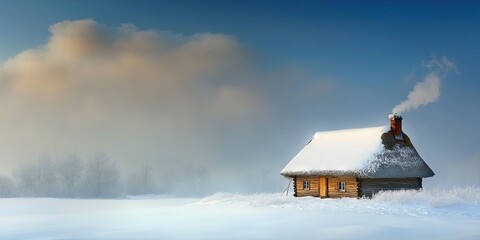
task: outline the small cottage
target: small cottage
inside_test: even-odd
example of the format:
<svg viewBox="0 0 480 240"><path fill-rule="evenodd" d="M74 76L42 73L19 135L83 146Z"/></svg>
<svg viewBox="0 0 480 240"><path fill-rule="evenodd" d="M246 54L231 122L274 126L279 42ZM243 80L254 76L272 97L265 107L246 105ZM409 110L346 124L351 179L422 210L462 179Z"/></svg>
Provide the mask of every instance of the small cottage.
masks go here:
<svg viewBox="0 0 480 240"><path fill-rule="evenodd" d="M417 152L408 136L402 130L402 116L395 114L389 115L390 126L333 131L317 132L307 144L284 168L279 174L293 180L294 196L300 197L305 196L311 196L324 198L353 197L371 196L381 190L422 189L422 178L431 177L435 174Z"/></svg>

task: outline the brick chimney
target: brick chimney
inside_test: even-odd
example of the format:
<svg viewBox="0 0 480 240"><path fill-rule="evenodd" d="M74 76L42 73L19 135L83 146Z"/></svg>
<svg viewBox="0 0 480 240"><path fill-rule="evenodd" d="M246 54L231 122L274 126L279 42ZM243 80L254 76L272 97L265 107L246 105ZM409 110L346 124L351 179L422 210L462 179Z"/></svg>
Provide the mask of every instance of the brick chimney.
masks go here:
<svg viewBox="0 0 480 240"><path fill-rule="evenodd" d="M394 134L396 139L403 139L402 128L402 116L396 113L392 114L390 114L389 117L391 126L391 130Z"/></svg>

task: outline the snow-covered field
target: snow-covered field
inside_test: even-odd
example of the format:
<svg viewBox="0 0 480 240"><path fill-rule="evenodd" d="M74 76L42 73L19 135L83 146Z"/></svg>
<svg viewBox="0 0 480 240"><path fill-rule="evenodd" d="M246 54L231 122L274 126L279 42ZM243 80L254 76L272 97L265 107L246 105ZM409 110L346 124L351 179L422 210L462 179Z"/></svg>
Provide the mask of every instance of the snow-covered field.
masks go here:
<svg viewBox="0 0 480 240"><path fill-rule="evenodd" d="M329 199L284 197L277 194L265 194L243 195L227 193L218 193L202 199L186 198L176 198L157 196L102 200L56 199L20 198L0 199L0 239L7 239L289 239L301 236L308 239L480 239L480 188L454 188L446 191L426 191L420 192L410 191L381 193L372 199Z"/></svg>

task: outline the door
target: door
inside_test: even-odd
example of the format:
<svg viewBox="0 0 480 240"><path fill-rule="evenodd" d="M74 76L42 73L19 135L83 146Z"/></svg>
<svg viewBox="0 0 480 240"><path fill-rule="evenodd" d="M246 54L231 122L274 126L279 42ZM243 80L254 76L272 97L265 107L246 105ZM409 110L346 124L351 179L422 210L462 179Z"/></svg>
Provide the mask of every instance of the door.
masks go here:
<svg viewBox="0 0 480 240"><path fill-rule="evenodd" d="M323 198L327 197L328 191L327 193L328 188L327 183L327 178L325 177L320 177L319 181L319 185L320 197Z"/></svg>

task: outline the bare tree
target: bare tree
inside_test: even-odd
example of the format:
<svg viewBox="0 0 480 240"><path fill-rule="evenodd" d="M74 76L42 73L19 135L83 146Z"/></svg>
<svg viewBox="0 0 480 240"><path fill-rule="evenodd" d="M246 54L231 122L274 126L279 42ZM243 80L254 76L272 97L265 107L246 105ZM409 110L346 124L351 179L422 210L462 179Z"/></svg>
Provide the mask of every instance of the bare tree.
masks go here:
<svg viewBox="0 0 480 240"><path fill-rule="evenodd" d="M127 193L130 194L136 195L137 194L148 194L155 193L157 189L154 180L153 168L150 165L146 164L132 173L130 175L128 179Z"/></svg>
<svg viewBox="0 0 480 240"><path fill-rule="evenodd" d="M91 197L95 198L112 197L116 197L122 195L122 187L120 181L120 173L114 161L105 154L95 154L86 164L78 156L73 154L62 160L53 161L48 157L44 156L37 162L20 166L13 174L13 188L19 196L42 197ZM142 173L147 174L146 178L143 182L144 190L150 186L149 179L151 170L147 169ZM10 183L6 178L0 178L1 189L5 192Z"/></svg>
<svg viewBox="0 0 480 240"><path fill-rule="evenodd" d="M34 196L36 195L37 181L37 172L34 167L34 166L23 165L13 172L14 179L18 187L19 193L22 196Z"/></svg>
<svg viewBox="0 0 480 240"><path fill-rule="evenodd" d="M65 160L58 163L58 172L62 188L63 196L70 197L74 197L78 195L79 186L81 182L82 172L84 169L83 163L77 155L71 154Z"/></svg>
<svg viewBox="0 0 480 240"><path fill-rule="evenodd" d="M16 191L14 182L9 178L6 176L0 175L0 197L4 198L7 197L12 197L16 196Z"/></svg>
<svg viewBox="0 0 480 240"><path fill-rule="evenodd" d="M36 176L37 180L37 196L44 197L59 197L59 189L57 171L55 162L52 161L50 156L46 155L41 157L38 163L34 165L37 172Z"/></svg>
<svg viewBox="0 0 480 240"><path fill-rule="evenodd" d="M148 165L144 165L141 170L142 181L143 185L143 194L151 193L149 188L150 186L151 178L151 174L152 170L150 166Z"/></svg>
<svg viewBox="0 0 480 240"><path fill-rule="evenodd" d="M98 198L107 197L118 197L121 193L120 176L119 171L114 161L110 159L107 155L103 153L99 153L94 156L86 165L84 178L83 183L83 196L88 197Z"/></svg>
<svg viewBox="0 0 480 240"><path fill-rule="evenodd" d="M14 173L14 178L19 190L20 195L25 196L48 197L55 197L59 196L58 187L56 168L55 164L51 160L49 156L43 156L37 163L29 165L23 165L18 169Z"/></svg>

